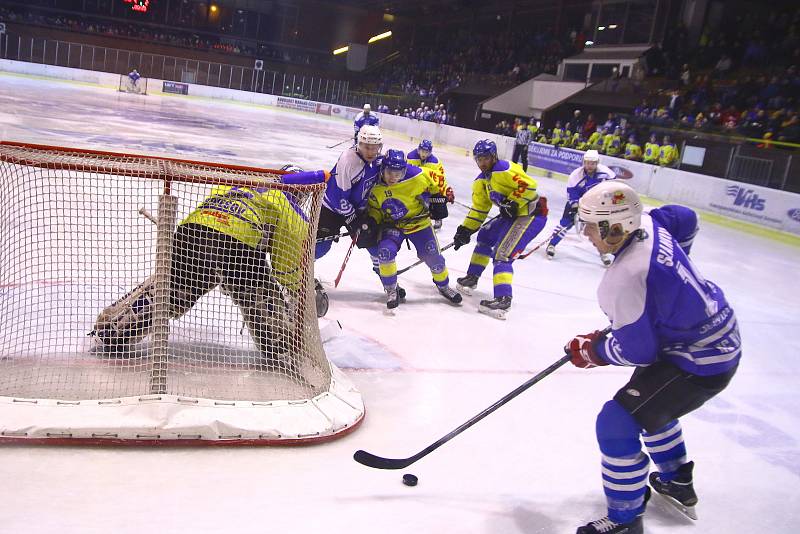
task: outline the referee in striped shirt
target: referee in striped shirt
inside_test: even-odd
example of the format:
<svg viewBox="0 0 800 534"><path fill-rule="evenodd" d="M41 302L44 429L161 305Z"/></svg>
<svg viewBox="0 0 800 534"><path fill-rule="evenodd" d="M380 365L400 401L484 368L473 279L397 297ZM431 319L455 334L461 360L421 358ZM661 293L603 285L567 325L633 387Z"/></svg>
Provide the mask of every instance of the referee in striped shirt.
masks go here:
<svg viewBox="0 0 800 534"><path fill-rule="evenodd" d="M512 159L513 163L518 163L521 156L523 169L527 173L528 161L528 145L531 138L531 133L525 120L518 127Z"/></svg>

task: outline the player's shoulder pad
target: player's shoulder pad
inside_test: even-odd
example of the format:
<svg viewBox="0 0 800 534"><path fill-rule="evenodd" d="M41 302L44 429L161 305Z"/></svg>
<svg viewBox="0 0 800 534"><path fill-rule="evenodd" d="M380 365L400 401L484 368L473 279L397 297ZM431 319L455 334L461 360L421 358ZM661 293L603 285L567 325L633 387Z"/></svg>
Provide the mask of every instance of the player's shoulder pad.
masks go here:
<svg viewBox="0 0 800 534"><path fill-rule="evenodd" d="M414 149L408 153L406 157L407 160L420 160L418 149Z"/></svg>
<svg viewBox="0 0 800 534"><path fill-rule="evenodd" d="M424 172L422 168L409 163L407 163L406 173L403 179L404 180L410 179L415 177Z"/></svg>
<svg viewBox="0 0 800 534"><path fill-rule="evenodd" d="M509 161L505 160L498 160L492 169L492 172L502 172L506 171L510 169L510 165Z"/></svg>
<svg viewBox="0 0 800 534"><path fill-rule="evenodd" d="M426 163L433 163L438 164L439 162L438 158L434 155L430 155L428 159L427 158Z"/></svg>

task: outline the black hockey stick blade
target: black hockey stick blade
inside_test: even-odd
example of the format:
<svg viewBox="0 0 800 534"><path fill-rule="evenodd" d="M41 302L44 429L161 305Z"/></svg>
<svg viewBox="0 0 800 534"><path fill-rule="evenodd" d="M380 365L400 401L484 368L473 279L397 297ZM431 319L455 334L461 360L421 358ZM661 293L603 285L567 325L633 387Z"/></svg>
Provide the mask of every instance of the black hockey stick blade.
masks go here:
<svg viewBox="0 0 800 534"><path fill-rule="evenodd" d="M363 450L359 450L354 453L353 459L363 465L374 468L391 470L402 469L418 460L418 455L403 459L393 459L380 457Z"/></svg>

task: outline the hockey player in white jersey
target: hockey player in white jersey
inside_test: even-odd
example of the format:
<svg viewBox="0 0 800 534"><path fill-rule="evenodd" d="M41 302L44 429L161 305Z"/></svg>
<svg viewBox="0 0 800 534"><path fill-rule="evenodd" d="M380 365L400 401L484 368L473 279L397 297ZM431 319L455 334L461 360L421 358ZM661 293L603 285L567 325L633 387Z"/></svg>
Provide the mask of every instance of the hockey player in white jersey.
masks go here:
<svg viewBox="0 0 800 534"><path fill-rule="evenodd" d="M602 454L602 477L609 515L577 528L577 534L643 534L643 514L652 488L690 517L697 518L694 508L698 500L693 485L694 462L688 460L679 418L696 409L727 387L737 369L741 355L741 341L736 318L721 289L702 277L674 236L658 221L663 220L685 241L696 232L696 216L686 208L671 206L643 213L640 199L633 189L617 180L598 184L579 200L579 216L584 232L599 252L616 256L597 289L599 304L611 322L611 332L606 335L598 331L574 337L565 347L574 365L581 368L611 365L636 367L630 379L600 411L596 425L597 440ZM650 460L659 470L648 475ZM642 439L650 457L642 450Z"/></svg>
<svg viewBox="0 0 800 534"><path fill-rule="evenodd" d="M366 125L379 127L379 117L371 112L371 108L370 104L364 104L362 111L357 114L354 120L354 140L356 144L358 141L358 134L361 128Z"/></svg>
<svg viewBox="0 0 800 534"><path fill-rule="evenodd" d="M568 199L561 220L555 229L546 249L547 259L552 259L555 254L555 248L575 223L575 219L578 209L578 201L588 190L605 180L610 180L616 177L615 172L608 167L600 163L599 153L595 150L588 150L584 154L582 166L575 169L568 177L567 186ZM600 257L607 266L610 262L610 256L604 255Z"/></svg>

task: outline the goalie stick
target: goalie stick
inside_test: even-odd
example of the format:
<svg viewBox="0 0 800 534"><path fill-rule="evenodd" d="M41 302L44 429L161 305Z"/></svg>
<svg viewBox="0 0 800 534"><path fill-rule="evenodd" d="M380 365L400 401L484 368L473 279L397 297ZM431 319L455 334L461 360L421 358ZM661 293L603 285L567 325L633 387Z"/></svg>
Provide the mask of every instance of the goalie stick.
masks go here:
<svg viewBox="0 0 800 534"><path fill-rule="evenodd" d="M353 457L355 461L369 467L380 469L402 469L414 463L438 448L498 409L555 371L566 363L570 361L570 354L565 355L484 410L449 433L416 454L407 458L386 458L375 455L363 450L356 451ZM602 335L607 335L611 330L610 326L601 331Z"/></svg>

